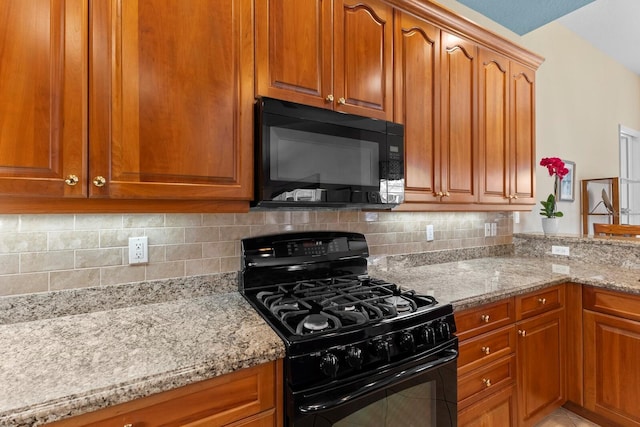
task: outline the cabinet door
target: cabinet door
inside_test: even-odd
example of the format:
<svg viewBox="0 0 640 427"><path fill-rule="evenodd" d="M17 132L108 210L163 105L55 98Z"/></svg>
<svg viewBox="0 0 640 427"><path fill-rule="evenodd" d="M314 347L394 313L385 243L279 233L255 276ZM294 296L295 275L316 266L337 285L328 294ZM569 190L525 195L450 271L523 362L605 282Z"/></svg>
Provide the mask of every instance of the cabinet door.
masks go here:
<svg viewBox="0 0 640 427"><path fill-rule="evenodd" d="M517 426L517 410L516 395L514 386L510 386L470 406L465 408L458 413L458 425L461 427L492 427L499 426L508 427Z"/></svg>
<svg viewBox="0 0 640 427"><path fill-rule="evenodd" d="M442 183L441 190L444 194L443 201L467 203L476 201L477 197L477 115L477 46L473 43L442 31L442 96L441 109L442 113L441 162L442 169L441 176Z"/></svg>
<svg viewBox="0 0 640 427"><path fill-rule="evenodd" d="M321 107L333 108L333 103L325 99L332 94L333 44L332 12L333 0L256 0L256 94Z"/></svg>
<svg viewBox="0 0 640 427"><path fill-rule="evenodd" d="M392 7L378 0L367 0L363 2L356 0L334 0L334 94L337 110L365 116L389 120L393 120L393 63L392 59L393 45L393 11Z"/></svg>
<svg viewBox="0 0 640 427"><path fill-rule="evenodd" d="M519 407L521 426L533 426L538 421L564 403L565 397L565 373L564 369L565 351L564 345L565 317L563 308L517 323L518 335L517 347Z"/></svg>
<svg viewBox="0 0 640 427"><path fill-rule="evenodd" d="M511 62L511 122L511 144L510 163L512 167L510 175L510 193L513 197L511 202L521 204L535 204L535 135L535 71L517 63Z"/></svg>
<svg viewBox="0 0 640 427"><path fill-rule="evenodd" d="M211 0L167 1L155 0L93 0L91 19L92 25L90 115L90 170L92 183L99 175L105 184L90 185L90 195L96 197L175 199L208 198L238 200L251 198L252 181L253 43L252 0L215 1Z"/></svg>
<svg viewBox="0 0 640 427"><path fill-rule="evenodd" d="M479 56L480 61L478 86L479 90L479 110L479 201L483 203L508 203L510 199L509 176L510 170L509 133L509 61L506 57L485 49L480 49Z"/></svg>
<svg viewBox="0 0 640 427"><path fill-rule="evenodd" d="M440 30L427 22L408 14L397 11L395 19L394 50L395 78L395 121L405 125L405 172L406 202L429 202L436 201L436 177L439 177L439 165L437 161L438 126L437 107L439 100L438 91Z"/></svg>
<svg viewBox="0 0 640 427"><path fill-rule="evenodd" d="M640 322L599 313L584 309L584 396L585 408L602 415L618 424L627 426L640 425L640 408L638 404L640 396L640 366L638 362L640 358Z"/></svg>
<svg viewBox="0 0 640 427"><path fill-rule="evenodd" d="M81 197L86 195L86 186L83 182L86 151L87 76L86 57L87 48L88 8L86 0L49 1L29 0L5 0L0 3L0 195L14 195L34 197ZM70 185L64 185L68 175L78 176L77 184L70 180Z"/></svg>

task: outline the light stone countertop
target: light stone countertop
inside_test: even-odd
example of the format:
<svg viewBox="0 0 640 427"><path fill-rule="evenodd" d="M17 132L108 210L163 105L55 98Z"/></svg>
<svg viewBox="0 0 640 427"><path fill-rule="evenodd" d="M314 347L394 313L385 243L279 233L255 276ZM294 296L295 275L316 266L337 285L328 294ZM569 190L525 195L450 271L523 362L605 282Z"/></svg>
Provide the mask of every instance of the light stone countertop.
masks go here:
<svg viewBox="0 0 640 427"><path fill-rule="evenodd" d="M476 259L398 269L369 268L369 274L373 277L384 279L398 284L407 289L413 289L420 293L432 295L439 300L451 302L456 311L495 301L511 296L533 291L552 285L569 281L585 285L591 285L629 293L640 294L640 270L568 260L560 258L537 258L508 256Z"/></svg>
<svg viewBox="0 0 640 427"><path fill-rule="evenodd" d="M174 300L153 300L162 288L152 284L139 287L131 303L105 304L103 310L93 306L90 312L58 313L55 318L46 309L34 319L26 319L25 308L5 301L4 310L14 309L24 315L22 321L0 325L0 425L31 426L95 410L284 357L285 349L281 340L238 292L229 289L234 287L226 277L226 288L216 291L203 291L199 283L193 286L198 290L192 297L183 296ZM600 265L567 259L500 256L412 267L400 265L393 269L369 266L370 276L396 282L405 288L433 295L438 299L451 302L456 311L566 281L640 294L640 269ZM36 301L41 305L60 304L61 296L40 298L29 297L29 303ZM70 294L75 300L81 296L78 291ZM92 298L99 298L92 290Z"/></svg>
<svg viewBox="0 0 640 427"><path fill-rule="evenodd" d="M120 403L284 357L284 343L237 291L176 300L19 323L0 325L0 425L21 426L38 425Z"/></svg>

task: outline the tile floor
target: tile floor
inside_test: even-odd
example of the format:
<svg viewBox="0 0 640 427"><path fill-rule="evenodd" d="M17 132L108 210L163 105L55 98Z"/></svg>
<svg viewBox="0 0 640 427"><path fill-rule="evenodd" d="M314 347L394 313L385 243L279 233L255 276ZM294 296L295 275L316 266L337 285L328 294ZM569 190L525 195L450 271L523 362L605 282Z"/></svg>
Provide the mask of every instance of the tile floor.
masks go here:
<svg viewBox="0 0 640 427"><path fill-rule="evenodd" d="M599 427L599 425L583 418L578 415L563 408L559 408L541 421L534 427Z"/></svg>

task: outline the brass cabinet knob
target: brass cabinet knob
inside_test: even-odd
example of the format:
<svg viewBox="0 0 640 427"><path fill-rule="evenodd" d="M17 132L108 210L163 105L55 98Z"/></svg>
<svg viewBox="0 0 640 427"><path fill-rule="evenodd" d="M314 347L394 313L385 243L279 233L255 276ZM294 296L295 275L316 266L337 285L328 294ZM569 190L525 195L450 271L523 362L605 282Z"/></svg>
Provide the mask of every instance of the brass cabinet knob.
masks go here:
<svg viewBox="0 0 640 427"><path fill-rule="evenodd" d="M547 301L546 298L539 298L538 301L540 304L545 305Z"/></svg>
<svg viewBox="0 0 640 427"><path fill-rule="evenodd" d="M74 174L69 174L65 180L65 183L70 186L76 186L74 185L78 184L79 180L78 176Z"/></svg>
<svg viewBox="0 0 640 427"><path fill-rule="evenodd" d="M346 103L346 99L342 97L341 96L338 100L338 104L345 105Z"/></svg>
<svg viewBox="0 0 640 427"><path fill-rule="evenodd" d="M93 184L97 187L103 187L106 183L106 179L102 176L96 176L93 180Z"/></svg>
<svg viewBox="0 0 640 427"><path fill-rule="evenodd" d="M513 195L513 199L518 199L518 195Z"/></svg>
<svg viewBox="0 0 640 427"><path fill-rule="evenodd" d="M450 194L448 191L444 193L444 196L449 197L450 195Z"/></svg>
<svg viewBox="0 0 640 427"><path fill-rule="evenodd" d="M443 197L444 195L445 194L441 191L438 192L434 194L438 197Z"/></svg>
<svg viewBox="0 0 640 427"><path fill-rule="evenodd" d="M485 346L481 348L481 350L485 355L489 355L490 353L490 347L486 346Z"/></svg>
<svg viewBox="0 0 640 427"><path fill-rule="evenodd" d="M328 102L333 102L334 100L334 96L331 94L330 94L324 99Z"/></svg>
<svg viewBox="0 0 640 427"><path fill-rule="evenodd" d="M487 378L483 378L482 381L487 388L491 386L492 385L491 380Z"/></svg>
<svg viewBox="0 0 640 427"><path fill-rule="evenodd" d="M526 330L518 330L518 334L523 337L527 336L526 335Z"/></svg>
<svg viewBox="0 0 640 427"><path fill-rule="evenodd" d="M131 423L127 423L129 424L126 424L122 427L133 427L133 424Z"/></svg>
<svg viewBox="0 0 640 427"><path fill-rule="evenodd" d="M488 323L490 319L490 316L488 314L485 314L481 315L481 320L486 323Z"/></svg>

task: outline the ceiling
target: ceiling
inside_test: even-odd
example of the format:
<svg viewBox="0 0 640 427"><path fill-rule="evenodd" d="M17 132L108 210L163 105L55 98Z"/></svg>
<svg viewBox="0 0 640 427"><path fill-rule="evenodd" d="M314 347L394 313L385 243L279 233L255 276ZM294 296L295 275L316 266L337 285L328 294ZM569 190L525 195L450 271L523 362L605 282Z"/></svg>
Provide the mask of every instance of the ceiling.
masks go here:
<svg viewBox="0 0 640 427"><path fill-rule="evenodd" d="M636 23L640 15L640 1L635 0L457 0L461 3L477 11L514 32L523 35L555 20L640 76L640 54L637 49L640 44L640 26Z"/></svg>

